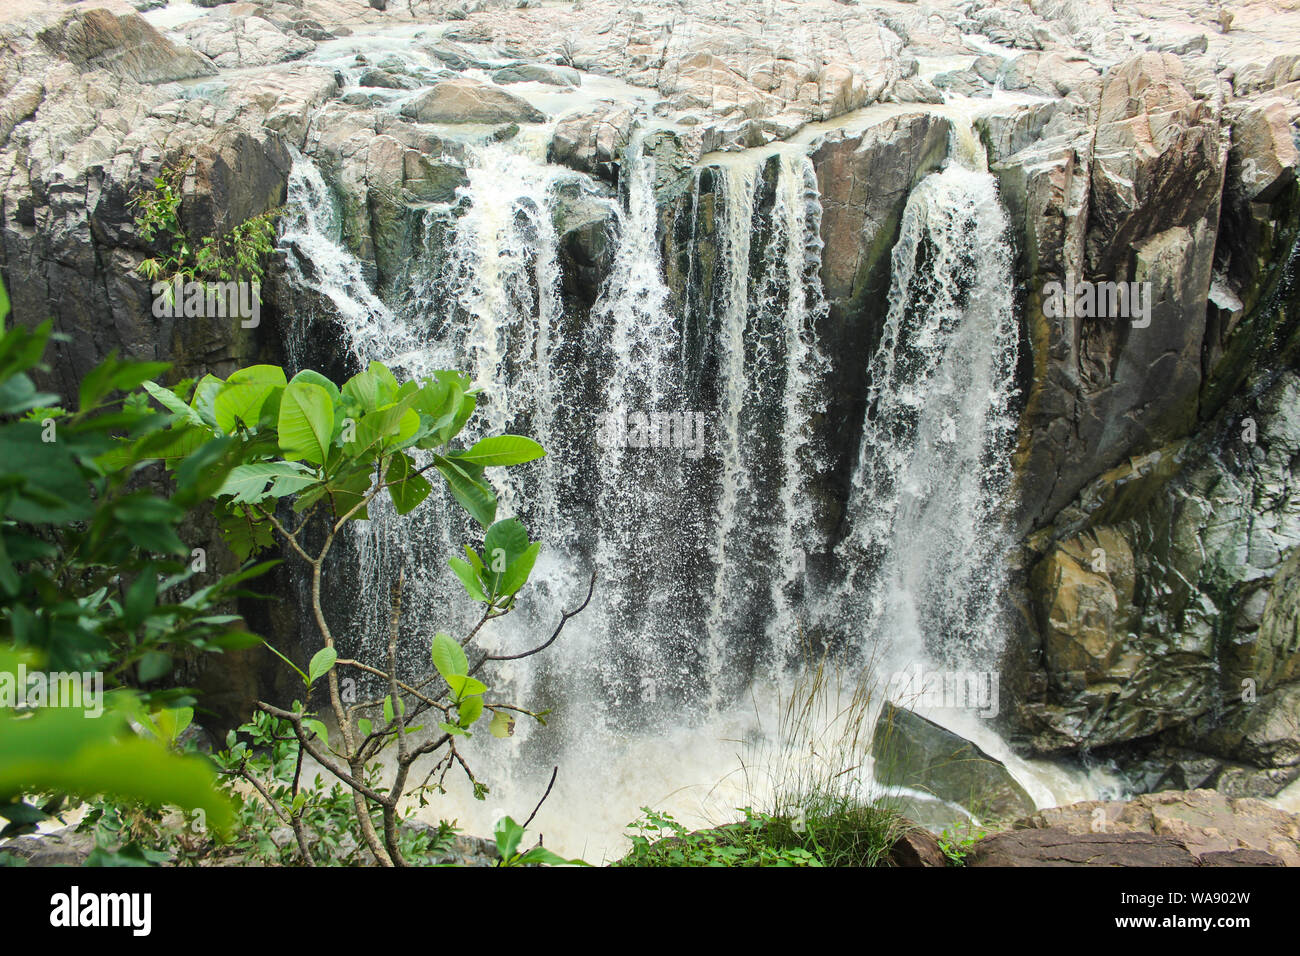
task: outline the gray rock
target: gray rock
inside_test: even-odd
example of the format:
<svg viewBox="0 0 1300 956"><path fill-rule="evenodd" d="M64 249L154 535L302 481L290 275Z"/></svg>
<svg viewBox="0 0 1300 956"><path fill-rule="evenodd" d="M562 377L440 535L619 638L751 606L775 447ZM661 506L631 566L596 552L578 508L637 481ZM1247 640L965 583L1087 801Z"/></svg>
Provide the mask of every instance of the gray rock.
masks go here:
<svg viewBox="0 0 1300 956"><path fill-rule="evenodd" d="M537 82L549 85L571 88L581 86L581 73L571 68L532 63L517 63L494 71L491 76L495 82L502 84L525 82Z"/></svg>
<svg viewBox="0 0 1300 956"><path fill-rule="evenodd" d="M66 59L84 71L103 70L144 83L157 83L209 75L217 72L213 64L193 50L172 43L136 13L117 15L101 8L70 13L36 33L41 45L55 55Z"/></svg>
<svg viewBox="0 0 1300 956"><path fill-rule="evenodd" d="M225 18L203 18L182 27L189 44L209 58L219 67L225 69L257 67L301 58L316 48L315 42L302 36L284 32L269 20L258 16Z"/></svg>
<svg viewBox="0 0 1300 956"><path fill-rule="evenodd" d="M604 100L588 110L564 115L557 123L548 152L548 160L611 181L615 180L617 160L629 140L635 119L632 108Z"/></svg>
<svg viewBox="0 0 1300 956"><path fill-rule="evenodd" d="M408 90L418 88L419 83L410 77L396 74L380 69L371 68L363 71L358 78L359 86L397 90Z"/></svg>
<svg viewBox="0 0 1300 956"><path fill-rule="evenodd" d="M492 124L516 122L523 123L545 122L546 115L521 98L485 83L468 79L453 79L439 82L432 88L418 95L401 108L402 115L423 123L459 124L470 123Z"/></svg>
<svg viewBox="0 0 1300 956"><path fill-rule="evenodd" d="M36 867L69 866L81 866L95 848L94 836L89 833L80 833L69 827L60 830L12 838L0 843L0 858L10 858L4 862L21 861L20 865Z"/></svg>
<svg viewBox="0 0 1300 956"><path fill-rule="evenodd" d="M886 786L905 787L931 794L937 798L961 806L980 819L1011 819L1033 811L1033 801L1002 763L991 757L969 741L916 714L887 702L882 709L873 734L872 752L875 762L875 778Z"/></svg>

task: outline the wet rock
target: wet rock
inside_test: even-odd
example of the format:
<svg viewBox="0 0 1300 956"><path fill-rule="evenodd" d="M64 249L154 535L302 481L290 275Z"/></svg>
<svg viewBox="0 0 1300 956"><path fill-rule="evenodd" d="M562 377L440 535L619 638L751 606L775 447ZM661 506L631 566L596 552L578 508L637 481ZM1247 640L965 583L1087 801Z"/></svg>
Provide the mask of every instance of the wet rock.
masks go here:
<svg viewBox="0 0 1300 956"><path fill-rule="evenodd" d="M504 84L524 82L537 82L549 85L571 88L581 86L581 73L571 68L532 63L517 63L494 71L491 76L496 83Z"/></svg>
<svg viewBox="0 0 1300 956"><path fill-rule="evenodd" d="M1180 60L1168 54L1147 53L1122 63L1083 91L1097 111L1058 110L1043 128L1042 140L992 164L1021 235L1021 271L1027 278L1026 318L1034 367L1021 429L1021 528L1046 522L1091 479L1129 455L1139 454L1190 431L1196 422L1202 377L1201 357L1226 155L1223 130L1211 104L1194 96ZM1044 296L1048 283L1066 280L1150 282L1149 316L1071 315L1050 307Z"/></svg>
<svg viewBox="0 0 1300 956"><path fill-rule="evenodd" d="M491 64L473 55L458 44L449 41L444 36L444 42L423 45L422 49L431 56L437 59L451 69L457 71L462 71L468 69L492 69Z"/></svg>
<svg viewBox="0 0 1300 956"><path fill-rule="evenodd" d="M922 717L890 703L885 703L872 736L876 779L887 785L918 790L963 807L980 819L1010 819L1033 811L1033 801L1003 765L969 741Z"/></svg>
<svg viewBox="0 0 1300 956"><path fill-rule="evenodd" d="M513 122L526 123L545 122L546 115L521 98L485 83L467 79L453 79L440 82L402 106L402 115L423 123L461 124L466 123L496 124Z"/></svg>
<svg viewBox="0 0 1300 956"><path fill-rule="evenodd" d="M1038 583L1046 685L1042 699L1026 701L1017 711L1035 749L1048 752L1086 745L1098 747L1179 729L1171 742L1220 760L1181 771L1189 783L1233 777L1241 787L1279 789L1286 781L1300 751L1300 726L1289 720L1300 653L1296 632L1295 591L1300 564L1294 556L1300 538L1300 503L1289 490L1289 469L1300 449L1300 381L1290 372L1281 374L1248 405L1226 410L1206 436L1135 459L1103 475L1056 519L1055 540L1030 578ZM1099 575L1086 562L1098 546L1108 568L1121 568L1117 588L1114 571Z"/></svg>
<svg viewBox="0 0 1300 956"><path fill-rule="evenodd" d="M363 87L381 88L395 90L406 90L418 88L419 83L410 77L391 73L386 70L373 68L362 71L358 79L359 85Z"/></svg>
<svg viewBox="0 0 1300 956"><path fill-rule="evenodd" d="M948 866L948 861L939 845L937 838L927 830L919 828L908 829L894 844L888 854L889 863L896 867L914 868L919 867L940 868Z"/></svg>
<svg viewBox="0 0 1300 956"><path fill-rule="evenodd" d="M1232 144L1229 159L1232 169L1233 189L1247 202L1270 202L1295 180L1300 157L1296 144L1296 133L1291 123L1300 112L1300 107L1281 99L1274 98L1245 108L1235 117L1232 127Z"/></svg>
<svg viewBox="0 0 1300 956"><path fill-rule="evenodd" d="M887 97L890 102L911 103L939 104L943 102L943 94L931 81L920 78L911 78L898 81L893 85Z"/></svg>
<svg viewBox="0 0 1300 956"><path fill-rule="evenodd" d="M590 110L567 114L558 120L548 152L548 161L562 164L578 171L590 173L611 182L616 179L618 159L629 141L636 116L631 108L611 101L596 103Z"/></svg>
<svg viewBox="0 0 1300 956"><path fill-rule="evenodd" d="M1081 673L1084 680L1126 681L1133 676L1134 661L1120 659L1134 621L1135 578L1133 552L1127 541L1113 529L1101 528L1059 543L1039 564L1032 583L1039 609L1048 673L1057 679L1068 680L1070 675Z"/></svg>

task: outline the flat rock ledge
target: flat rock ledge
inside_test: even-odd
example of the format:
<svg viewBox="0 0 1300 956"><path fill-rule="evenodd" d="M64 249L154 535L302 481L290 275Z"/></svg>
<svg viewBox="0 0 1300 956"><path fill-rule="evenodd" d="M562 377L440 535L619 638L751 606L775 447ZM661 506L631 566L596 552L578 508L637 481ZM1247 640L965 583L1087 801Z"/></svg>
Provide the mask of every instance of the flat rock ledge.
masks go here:
<svg viewBox="0 0 1300 956"><path fill-rule="evenodd" d="M1231 798L1210 789L1150 793L1127 801L1089 801L1039 811L1017 822L1011 830L992 835L976 843L966 858L967 866L1300 866L1300 817L1253 798Z"/></svg>

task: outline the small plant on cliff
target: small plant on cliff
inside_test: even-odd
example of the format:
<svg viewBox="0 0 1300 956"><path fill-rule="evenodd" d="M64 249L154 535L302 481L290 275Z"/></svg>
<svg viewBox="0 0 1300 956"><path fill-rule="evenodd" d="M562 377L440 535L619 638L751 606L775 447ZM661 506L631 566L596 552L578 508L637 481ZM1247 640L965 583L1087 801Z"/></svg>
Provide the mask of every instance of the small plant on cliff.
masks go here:
<svg viewBox="0 0 1300 956"><path fill-rule="evenodd" d="M310 572L310 609L324 646L304 668L284 658L302 681L304 702L324 682L332 729L300 700L287 709L260 701L259 710L273 720L270 733L293 737L301 751L350 789L359 830L370 853L383 866L408 863L401 846L400 805L416 762L429 756L431 765L417 793L440 788L448 772L459 767L480 799L487 791L458 750L458 742L483 728L496 737L511 736L516 716L543 717L517 705L491 700L478 672L490 661L517 660L541 652L558 638L568 619L587 605L563 613L549 640L521 653L494 655L478 650L473 641L485 624L512 611L540 550L517 519L496 520L497 500L484 470L527 463L545 454L540 445L524 436L488 436L463 449L452 445L477 407L477 392L462 373L447 371L400 384L388 367L375 362L340 387L315 371L302 371L289 380L282 369L267 364L243 369L222 380L212 375L178 392L147 382L145 387L171 414L176 441L201 444L217 437L233 443L239 463L213 493L217 517L229 546L244 560L278 541ZM327 560L340 533L385 495L399 516L410 513L432 493L431 474L438 475L451 495L483 529L482 552L466 544L464 557L448 562L470 598L484 607L477 625L458 639L444 633L427 636L433 675L413 683L399 679L397 662L402 580L394 582L386 661L370 662L340 657L322 601ZM247 760L230 759L227 768L256 787L294 831L304 862L312 862L304 820L308 800L297 777L284 794L272 794ZM376 679L383 692L372 700L358 700L350 692L363 676ZM392 773L384 786L369 775L384 752L396 750ZM346 691L339 672L351 673ZM436 729L419 734L427 721Z"/></svg>
<svg viewBox="0 0 1300 956"><path fill-rule="evenodd" d="M264 261L274 246L276 210L271 210L243 221L220 235L192 237L182 223L183 180L194 164L191 158L165 167L151 187L132 200L137 211L135 223L140 238L147 243L157 243L161 248L160 254L143 260L137 268L141 275L150 281L170 283L178 277L183 281L244 281L260 283L264 275Z"/></svg>

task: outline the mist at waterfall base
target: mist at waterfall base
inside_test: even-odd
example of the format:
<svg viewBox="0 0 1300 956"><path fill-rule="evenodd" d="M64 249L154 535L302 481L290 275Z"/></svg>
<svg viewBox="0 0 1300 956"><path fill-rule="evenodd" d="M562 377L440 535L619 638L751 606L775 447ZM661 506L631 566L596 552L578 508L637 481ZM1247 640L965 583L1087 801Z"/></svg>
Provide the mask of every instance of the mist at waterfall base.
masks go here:
<svg viewBox="0 0 1300 956"><path fill-rule="evenodd" d="M831 634L850 696L864 672L876 680L918 663L996 671L1012 433L1017 336L1006 220L991 175L953 162L922 180L909 198L894 251L888 314L868 371L867 408L843 526L829 533L814 488L827 459L822 380L827 363L815 333L826 309L819 280L821 206L812 163L795 149L753 150L698 168L686 209L692 231L708 218L717 255L707 263L692 240L687 287L707 282L709 294L674 298L663 280L653 151L640 135L627 150L618 195L583 175L545 163L528 141L474 147L458 199L423 210L407 272L373 291L361 263L344 248L335 202L315 165L301 156L294 165L282 247L290 281L327 301L356 363L382 360L404 377L449 367L468 371L484 391L466 439L505 432L531 435L548 450L547 458L498 477L499 517L518 515L544 550L516 612L483 628L480 644L491 653L516 654L546 641L564 609L578 606L595 571L594 599L543 654L485 669L489 700L551 710L544 728L523 717L508 741L477 732L460 750L491 793L480 802L456 768L421 817L455 819L466 833L488 834L499 815L528 816L558 765L558 780L532 827L552 849L596 861L622 854L625 827L644 805L668 810L689 826L724 823L745 805L763 809L790 760L803 760L810 741L782 739L782 710L799 688L794 676L820 649L809 636ZM390 585L402 568L402 672L425 674L429 639L438 630L464 635L478 618L445 562L480 534L451 502L435 495L406 518L378 505L353 536L334 583L334 611L347 616L344 653L380 660L387 637ZM587 315L571 315L564 301L555 213L562 194L606 212L612 251L609 276ZM659 411L703 422L706 452L612 439L608 422ZM1036 801L1087 797L1072 779L1029 770L977 719L956 728L1011 765ZM294 364L312 365L315 316L297 316L288 344ZM844 784L874 793L869 759Z"/></svg>

